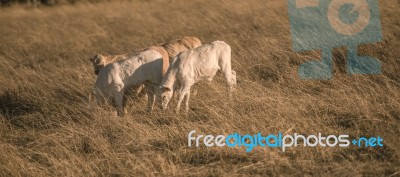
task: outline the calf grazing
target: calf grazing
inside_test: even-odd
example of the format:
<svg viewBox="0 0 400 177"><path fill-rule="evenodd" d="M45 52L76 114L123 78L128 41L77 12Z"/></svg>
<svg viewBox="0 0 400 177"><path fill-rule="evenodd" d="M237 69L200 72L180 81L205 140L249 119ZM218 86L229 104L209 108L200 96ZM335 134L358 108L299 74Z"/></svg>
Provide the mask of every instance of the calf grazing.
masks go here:
<svg viewBox="0 0 400 177"><path fill-rule="evenodd" d="M158 52L156 48L150 48L138 54L132 53L124 55L125 59L107 64L99 73L94 88L94 92L98 101L101 102L105 102L109 99L113 100L116 108L118 116L122 116L125 114L124 105L125 104L124 97L124 93L129 89L135 86L141 85L144 82L148 97L148 107L150 111L153 109L155 98L155 86L158 86L161 82L164 75L169 64L169 61L168 57L164 57Z"/></svg>
<svg viewBox="0 0 400 177"><path fill-rule="evenodd" d="M112 55L106 56L99 54L98 54L89 60L92 62L95 72L96 75L98 75L101 69L105 67L107 64L118 61L127 59L130 56L140 53L141 52L131 52L133 53L129 53L120 55ZM161 54L163 58L164 59L165 59L162 71L164 76L169 66L169 59L168 61L169 56L167 51L163 48L158 46L153 46L148 48L140 50L142 52L148 50L153 50ZM131 88L135 90L135 95L138 96L142 91L144 87L144 85L140 85L140 86Z"/></svg>
<svg viewBox="0 0 400 177"><path fill-rule="evenodd" d="M222 41L215 41L197 48L180 53L179 55L175 57L162 82L158 90L158 96L161 97L162 103L162 109L166 109L173 94L173 90L177 90L179 96L176 111L179 112L181 102L186 98L185 105L186 105L185 110L188 111L189 107L190 88L195 83L202 80L212 81L218 70L220 70L226 80L230 93L232 92L233 88L236 84L236 72L231 69L231 49L229 45Z"/></svg>

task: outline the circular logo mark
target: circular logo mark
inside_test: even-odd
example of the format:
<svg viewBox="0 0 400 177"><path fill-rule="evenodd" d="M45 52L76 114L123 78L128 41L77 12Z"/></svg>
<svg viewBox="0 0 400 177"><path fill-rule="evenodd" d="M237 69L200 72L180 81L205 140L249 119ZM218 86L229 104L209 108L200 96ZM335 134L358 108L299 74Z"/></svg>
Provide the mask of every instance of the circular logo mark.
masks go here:
<svg viewBox="0 0 400 177"><path fill-rule="evenodd" d="M332 0L328 8L328 19L331 25L336 32L345 35L354 35L359 33L363 31L369 23L371 16L368 4L365 0ZM353 24L349 24L345 23L340 19L339 14L340 8L346 4L351 4L353 5L352 9L350 13L358 12L358 18Z"/></svg>

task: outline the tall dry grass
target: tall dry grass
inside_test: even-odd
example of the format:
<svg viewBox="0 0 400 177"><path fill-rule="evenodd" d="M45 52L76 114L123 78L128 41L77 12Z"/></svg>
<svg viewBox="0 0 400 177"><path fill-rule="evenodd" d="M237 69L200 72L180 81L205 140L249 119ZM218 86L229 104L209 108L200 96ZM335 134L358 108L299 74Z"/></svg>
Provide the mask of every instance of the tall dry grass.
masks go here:
<svg viewBox="0 0 400 177"><path fill-rule="evenodd" d="M334 78L329 81L301 81L297 75L297 68L303 62L321 57L318 51L299 53L292 51L286 1L199 1L160 0L138 1L129 2L114 2L95 4L81 4L32 9L18 7L0 8L0 176L122 176L191 175L210 176L253 175L374 176L400 175L400 138L400 74L399 55L400 37L399 2L395 0L380 1L380 7L384 42L360 46L361 53L375 56L382 61L383 74L350 76L345 73L345 47L334 50ZM233 66L242 82L238 85L233 102L227 102L223 78L218 76L214 82L197 85L198 95L191 98L191 109L188 116L176 115L170 111L147 113L144 98L130 98L128 102L128 115L123 118L116 117L111 107L101 108L96 106L89 96L96 77L88 59L98 53L109 54L118 54L161 43L183 36L199 36L204 43L222 39L231 45ZM278 132L312 134L319 132L326 134L348 134L352 137L367 136L380 136L384 138L384 147L372 148L309 148L292 148L282 153L280 149L256 148L248 154L244 148L187 148L187 133L194 129L203 134L254 133L260 131L266 133Z"/></svg>

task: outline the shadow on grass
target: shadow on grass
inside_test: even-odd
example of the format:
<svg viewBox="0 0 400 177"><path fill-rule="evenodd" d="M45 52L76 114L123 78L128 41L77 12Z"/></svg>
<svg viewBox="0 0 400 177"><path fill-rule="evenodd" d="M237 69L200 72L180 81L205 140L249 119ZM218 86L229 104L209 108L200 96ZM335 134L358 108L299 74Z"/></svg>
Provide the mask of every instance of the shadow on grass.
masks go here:
<svg viewBox="0 0 400 177"><path fill-rule="evenodd" d="M33 113L39 111L39 107L32 102L28 100L21 97L19 93L15 91L8 90L8 91L3 92L0 96L0 115L1 115L12 122L13 118Z"/></svg>
<svg viewBox="0 0 400 177"><path fill-rule="evenodd" d="M8 90L0 94L0 117L2 117L12 126L16 128L29 129L29 128L38 129L47 129L53 127L59 127L58 123L55 121L50 121L49 116L46 116L42 109L43 104L36 97L30 98L22 94L23 92L12 90Z"/></svg>

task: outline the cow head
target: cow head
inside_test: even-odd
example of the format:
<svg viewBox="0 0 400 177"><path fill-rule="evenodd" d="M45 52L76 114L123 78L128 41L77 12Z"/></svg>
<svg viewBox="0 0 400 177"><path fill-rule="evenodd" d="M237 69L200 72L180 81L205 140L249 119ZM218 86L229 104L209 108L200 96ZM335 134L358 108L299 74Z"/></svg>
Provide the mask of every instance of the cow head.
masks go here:
<svg viewBox="0 0 400 177"><path fill-rule="evenodd" d="M94 69L96 75L98 75L98 73L99 73L101 69L105 67L105 65L107 65L106 61L106 57L100 54L97 54L97 55L91 58L90 59L91 63L92 62Z"/></svg>
<svg viewBox="0 0 400 177"><path fill-rule="evenodd" d="M165 110L166 109L167 109L169 103L173 95L173 92L171 88L169 87L164 86L160 86L158 90L158 94L156 95L158 95L160 100L161 100L161 109Z"/></svg>

